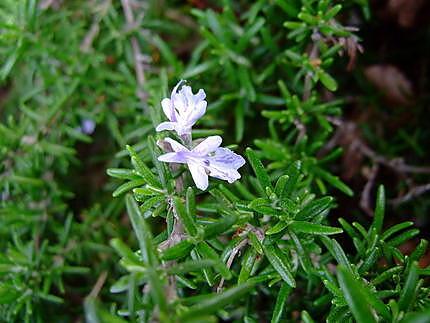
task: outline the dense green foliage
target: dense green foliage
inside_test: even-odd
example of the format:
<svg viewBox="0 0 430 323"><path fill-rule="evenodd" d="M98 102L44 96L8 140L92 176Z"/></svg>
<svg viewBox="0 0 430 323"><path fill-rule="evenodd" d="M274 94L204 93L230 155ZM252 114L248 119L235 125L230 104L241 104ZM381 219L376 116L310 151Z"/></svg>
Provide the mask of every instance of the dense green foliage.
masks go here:
<svg viewBox="0 0 430 323"><path fill-rule="evenodd" d="M429 244L411 220L387 219L387 214L397 215L402 208L386 207L385 188L380 185L370 211L374 218L366 218L353 197L361 192L341 179L339 169L342 147L330 144L344 115L349 83L355 81L345 66L353 64L360 48L357 28L347 27L352 15L370 24L373 18L367 1L301 0L222 1L210 5L203 1L178 2L162 1L71 1L3 0L0 6L0 320L6 322L73 322L79 319L91 322L214 322L219 321L256 322L313 321L344 322L429 322L430 313L430 268L418 265ZM185 166L174 166L158 161L165 133L157 133L154 129L164 118L160 104L179 79L187 79L194 90L205 88L209 105L206 114L193 129L193 140L212 135L222 135L225 144L246 158L247 164L239 170L243 178L232 184L211 178L208 191L197 190ZM395 136L391 141L377 138L370 126L366 135L388 158L378 162L396 168L389 158L419 150L428 136L426 130ZM424 218L426 201L415 204L413 218ZM387 190L393 196L409 182L405 177ZM369 87L361 74L356 72L364 97ZM413 180L420 181L425 171L417 171ZM408 243L414 247L406 253L404 246Z"/></svg>

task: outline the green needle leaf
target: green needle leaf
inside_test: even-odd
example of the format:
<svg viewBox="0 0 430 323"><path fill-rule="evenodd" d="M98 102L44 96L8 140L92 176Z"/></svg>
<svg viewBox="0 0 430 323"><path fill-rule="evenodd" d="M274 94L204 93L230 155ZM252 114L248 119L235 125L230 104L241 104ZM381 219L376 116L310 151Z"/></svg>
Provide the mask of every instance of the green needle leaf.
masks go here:
<svg viewBox="0 0 430 323"><path fill-rule="evenodd" d="M322 197L324 198L317 199L310 202L299 212L297 214L295 218L295 219L300 220L308 220L316 218L318 216L323 213L328 211L332 205L333 199L332 197Z"/></svg>
<svg viewBox="0 0 430 323"><path fill-rule="evenodd" d="M163 291L163 284L158 274L155 269L158 265L158 259L152 244L152 234L143 217L137 204L131 195L129 193L126 197L126 203L127 211L140 246L143 261L148 267L146 274L151 287L151 295L160 308L161 312L165 313L167 309L166 298Z"/></svg>
<svg viewBox="0 0 430 323"><path fill-rule="evenodd" d="M213 296L202 301L198 304L190 307L188 311L183 313L179 315L180 322L186 322L190 319L194 319L201 316L205 316L218 310L221 309L230 304L234 304L235 301L253 289L255 284L253 281L248 281L248 282L237 286L223 292L219 294L213 294Z"/></svg>
<svg viewBox="0 0 430 323"><path fill-rule="evenodd" d="M339 228L328 226L313 223L301 221L294 221L289 225L289 229L294 230L292 231L311 234L329 235L342 233L344 231L340 228Z"/></svg>
<svg viewBox="0 0 430 323"><path fill-rule="evenodd" d="M284 283L283 283L281 287L277 296L275 307L273 311L271 322L272 323L277 323L281 322L283 312L286 305L286 302L289 295L292 289L291 288L288 284Z"/></svg>
<svg viewBox="0 0 430 323"><path fill-rule="evenodd" d="M332 91L336 91L337 89L337 83L335 79L330 75L324 71L322 70L319 71L318 76L321 82L328 90Z"/></svg>
<svg viewBox="0 0 430 323"><path fill-rule="evenodd" d="M141 159L137 154L136 152L131 146L127 145L126 147L131 157L131 161L138 174L142 176L146 181L149 184L153 186L161 188L161 185L157 178Z"/></svg>
<svg viewBox="0 0 430 323"><path fill-rule="evenodd" d="M334 258L335 258L339 265L341 265L346 268L352 273L352 270L351 265L347 257L342 248L336 240L332 239L329 238L323 235L319 237L323 243L328 250Z"/></svg>
<svg viewBox="0 0 430 323"><path fill-rule="evenodd" d="M418 274L418 266L416 262L414 262L411 266L404 285L401 292L398 304L399 304L399 309L402 310L407 310L411 305L414 301L416 294L416 289L418 282L419 275Z"/></svg>
<svg viewBox="0 0 430 323"><path fill-rule="evenodd" d="M143 179L136 179L138 180L133 180L125 183L118 187L112 194L113 197L117 197L135 188L143 185L147 182Z"/></svg>
<svg viewBox="0 0 430 323"><path fill-rule="evenodd" d="M126 179L133 180L141 178L136 174L134 170L119 168L110 168L106 171L109 176L121 179Z"/></svg>
<svg viewBox="0 0 430 323"><path fill-rule="evenodd" d="M132 224L132 226L138 240L142 255L143 262L149 266L154 266L158 265L158 261L152 243L152 234L143 217L137 204L131 194L126 195L126 205L128 214Z"/></svg>
<svg viewBox="0 0 430 323"><path fill-rule="evenodd" d="M294 288L296 285L295 280L290 270L289 266L289 262L286 256L277 246L273 244L269 244L267 243L263 244L264 252L269 261L277 272L278 272L282 279L290 286Z"/></svg>
<svg viewBox="0 0 430 323"><path fill-rule="evenodd" d="M272 188L271 182L269 177L263 165L260 160L256 155L254 151L250 148L246 148L246 154L251 165L260 183L260 184L264 191L267 187Z"/></svg>
<svg viewBox="0 0 430 323"><path fill-rule="evenodd" d="M184 205L180 197L175 196L174 198L173 196L173 203L175 210L177 214L181 220L187 233L191 236L194 237L196 236L198 232L198 228L194 217L195 215L188 212L186 207Z"/></svg>
<svg viewBox="0 0 430 323"><path fill-rule="evenodd" d="M166 261L179 259L188 255L193 248L194 246L192 243L187 240L184 240L180 242L171 247L164 250L161 255L161 259Z"/></svg>
<svg viewBox="0 0 430 323"><path fill-rule="evenodd" d="M342 266L338 266L337 274L340 287L342 291L346 301L354 317L358 323L376 323L377 321L375 317L372 312L372 309L366 297L366 293L363 289L363 287L356 279L349 270Z"/></svg>
<svg viewBox="0 0 430 323"><path fill-rule="evenodd" d="M385 191L384 186L380 185L378 188L374 218L372 226L377 230L377 234L381 232L384 218L385 208Z"/></svg>
<svg viewBox="0 0 430 323"><path fill-rule="evenodd" d="M288 227L289 223L282 221L278 221L277 223L264 233L266 233L266 235L271 235L276 234L280 232L286 228Z"/></svg>
<svg viewBox="0 0 430 323"><path fill-rule="evenodd" d="M220 274L226 279L230 279L232 276L230 271L227 267L222 261L218 255L215 250L214 250L205 242L201 242L196 246L200 255L205 258L208 259L215 261L215 267Z"/></svg>

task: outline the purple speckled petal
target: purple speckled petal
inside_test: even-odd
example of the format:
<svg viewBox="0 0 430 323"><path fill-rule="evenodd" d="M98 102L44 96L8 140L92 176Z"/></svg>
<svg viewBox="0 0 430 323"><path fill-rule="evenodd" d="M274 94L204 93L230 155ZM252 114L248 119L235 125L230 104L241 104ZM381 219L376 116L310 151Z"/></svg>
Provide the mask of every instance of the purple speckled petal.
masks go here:
<svg viewBox="0 0 430 323"><path fill-rule="evenodd" d="M245 161L243 157L235 153L229 149L227 148L220 147L218 148L217 148L214 155L210 159L211 164L213 164L217 165L221 167L232 168L237 169L241 167L245 164Z"/></svg>
<svg viewBox="0 0 430 323"><path fill-rule="evenodd" d="M214 155L209 157L208 158L209 163L206 168L209 172L209 175L213 177L228 181L230 183L232 183L241 177L237 169L241 167L245 164L245 160L239 155L233 152L227 148L217 148Z"/></svg>

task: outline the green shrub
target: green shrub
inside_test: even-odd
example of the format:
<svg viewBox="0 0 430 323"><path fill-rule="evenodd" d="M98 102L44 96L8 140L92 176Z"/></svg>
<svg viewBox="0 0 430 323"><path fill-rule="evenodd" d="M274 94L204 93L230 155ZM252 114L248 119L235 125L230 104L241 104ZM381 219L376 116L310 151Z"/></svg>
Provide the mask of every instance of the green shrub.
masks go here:
<svg viewBox="0 0 430 323"><path fill-rule="evenodd" d="M347 27L348 18L357 14L370 24L373 18L366 0L341 3L331 0L221 1L162 2L4 0L0 5L0 200L0 319L6 322L70 322L84 319L89 322L212 322L216 321L273 322L293 321L364 322L428 322L430 306L429 269L417 264L426 253L428 243L410 221L391 220L384 226L386 200L384 187L379 185L372 221L363 218L353 198L361 193L338 176L342 148L330 144L347 104L346 98L351 77L344 71L361 47L356 28ZM180 79L187 80L193 88L206 90L208 106L190 132L154 131L166 118L160 103ZM207 137L221 136L227 149L191 156L187 165L161 162L158 157L173 150L168 136L191 149ZM346 204L349 212L339 217L336 211L339 203ZM427 137L425 130L415 136L419 146ZM409 241L415 250L407 253L401 248ZM378 146L391 146L380 138ZM206 188L206 172L211 176Z"/></svg>

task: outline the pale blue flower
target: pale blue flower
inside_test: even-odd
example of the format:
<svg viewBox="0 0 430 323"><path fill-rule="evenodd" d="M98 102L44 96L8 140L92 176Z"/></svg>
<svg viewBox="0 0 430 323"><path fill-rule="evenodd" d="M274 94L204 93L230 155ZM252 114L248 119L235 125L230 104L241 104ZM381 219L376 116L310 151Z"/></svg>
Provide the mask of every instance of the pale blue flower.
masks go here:
<svg viewBox="0 0 430 323"><path fill-rule="evenodd" d="M226 148L220 147L222 140L221 136L210 136L204 140L191 150L190 150L171 138L163 139L170 144L174 152L167 153L158 157L158 160L170 163L180 163L187 164L193 179L196 185L199 189L204 190L208 187L208 175L217 178L228 181L230 183L232 183L241 177L237 170L245 164L245 160L239 155Z"/></svg>
<svg viewBox="0 0 430 323"><path fill-rule="evenodd" d="M182 86L178 92L178 88L182 85L183 81L181 80L174 88L171 94L171 98L164 98L161 103L163 111L169 121L163 122L156 127L156 131L173 130L177 132L179 136L187 135L191 134L191 129L198 119L202 117L206 112L207 102L205 101L206 95L203 89L200 89L197 94L193 94L192 90L190 86Z"/></svg>
<svg viewBox="0 0 430 323"><path fill-rule="evenodd" d="M93 133L95 129L96 125L94 121L90 119L83 119L81 123L81 125L80 129L82 133L89 135Z"/></svg>

